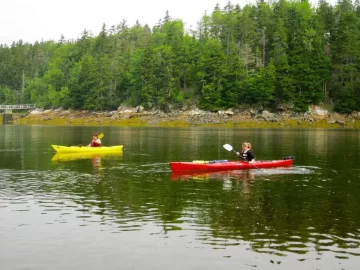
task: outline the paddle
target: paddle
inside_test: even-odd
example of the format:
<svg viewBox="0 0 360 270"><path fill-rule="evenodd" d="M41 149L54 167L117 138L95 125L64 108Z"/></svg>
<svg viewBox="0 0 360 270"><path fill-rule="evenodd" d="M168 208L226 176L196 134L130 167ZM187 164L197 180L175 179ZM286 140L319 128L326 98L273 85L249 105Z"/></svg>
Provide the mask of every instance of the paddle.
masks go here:
<svg viewBox="0 0 360 270"><path fill-rule="evenodd" d="M237 154L237 152L233 150L233 147L232 146L228 144L224 144L223 147L228 151L232 151Z"/></svg>
<svg viewBox="0 0 360 270"><path fill-rule="evenodd" d="M237 152L233 150L233 147L232 146L228 144L224 144L223 147L228 151L232 151L237 154ZM248 162L257 169L259 170L259 168L252 163ZM244 160L241 156L239 157L242 158Z"/></svg>

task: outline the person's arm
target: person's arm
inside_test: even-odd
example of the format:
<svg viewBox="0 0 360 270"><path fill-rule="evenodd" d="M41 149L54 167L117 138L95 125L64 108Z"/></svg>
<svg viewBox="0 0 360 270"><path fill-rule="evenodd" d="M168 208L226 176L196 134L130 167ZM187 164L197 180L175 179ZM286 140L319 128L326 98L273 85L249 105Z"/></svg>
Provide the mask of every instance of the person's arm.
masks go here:
<svg viewBox="0 0 360 270"><path fill-rule="evenodd" d="M242 155L242 153L238 152L236 152L237 155L241 160L246 161Z"/></svg>
<svg viewBox="0 0 360 270"><path fill-rule="evenodd" d="M253 163L251 162L254 162L256 157L255 156L254 152L251 150L250 149L247 153L249 161L249 162Z"/></svg>
<svg viewBox="0 0 360 270"><path fill-rule="evenodd" d="M100 147L101 145L101 140L99 139L95 139L97 140L92 141L91 146L94 147Z"/></svg>

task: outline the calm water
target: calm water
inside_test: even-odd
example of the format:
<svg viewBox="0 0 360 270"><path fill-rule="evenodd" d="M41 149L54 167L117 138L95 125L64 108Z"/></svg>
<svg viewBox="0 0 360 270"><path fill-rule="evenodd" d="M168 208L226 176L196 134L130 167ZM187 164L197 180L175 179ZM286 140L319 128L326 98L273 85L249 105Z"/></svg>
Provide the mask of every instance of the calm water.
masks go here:
<svg viewBox="0 0 360 270"><path fill-rule="evenodd" d="M176 128L116 128L25 126L0 126L0 269L50 270L55 269L167 269L300 269L360 269L360 130L292 130ZM238 171L193 175L172 173L167 162L220 159L236 159L234 153L226 151L221 145L228 143L239 149L243 141L251 141L258 160L275 159L290 155L297 156L292 169ZM56 155L49 144L72 145L89 143L93 132L104 132L103 145L126 144L123 155L80 158Z"/></svg>

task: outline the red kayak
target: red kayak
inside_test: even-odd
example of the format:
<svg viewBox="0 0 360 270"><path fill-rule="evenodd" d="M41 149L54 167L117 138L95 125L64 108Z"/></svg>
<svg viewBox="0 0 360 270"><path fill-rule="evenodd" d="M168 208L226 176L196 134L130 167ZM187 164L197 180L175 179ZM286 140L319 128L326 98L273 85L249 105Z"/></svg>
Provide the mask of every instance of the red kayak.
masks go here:
<svg viewBox="0 0 360 270"><path fill-rule="evenodd" d="M170 166L173 172L186 171L210 171L233 170L241 170L258 169L262 169L284 167L291 167L294 159L294 157L286 157L281 160L272 160L256 161L252 163L241 161L230 161L224 160L204 161L182 162L170 162Z"/></svg>

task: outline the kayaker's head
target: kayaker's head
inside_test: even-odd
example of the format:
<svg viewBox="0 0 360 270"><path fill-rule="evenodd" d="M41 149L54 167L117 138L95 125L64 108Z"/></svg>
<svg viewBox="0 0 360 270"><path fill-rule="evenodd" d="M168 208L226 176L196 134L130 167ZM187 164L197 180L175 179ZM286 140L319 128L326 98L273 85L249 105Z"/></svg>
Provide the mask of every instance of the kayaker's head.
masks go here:
<svg viewBox="0 0 360 270"><path fill-rule="evenodd" d="M94 138L98 138L98 134L95 134L94 132L93 137Z"/></svg>
<svg viewBox="0 0 360 270"><path fill-rule="evenodd" d="M242 149L244 150L249 149L251 149L251 144L247 142L244 142L242 145Z"/></svg>

